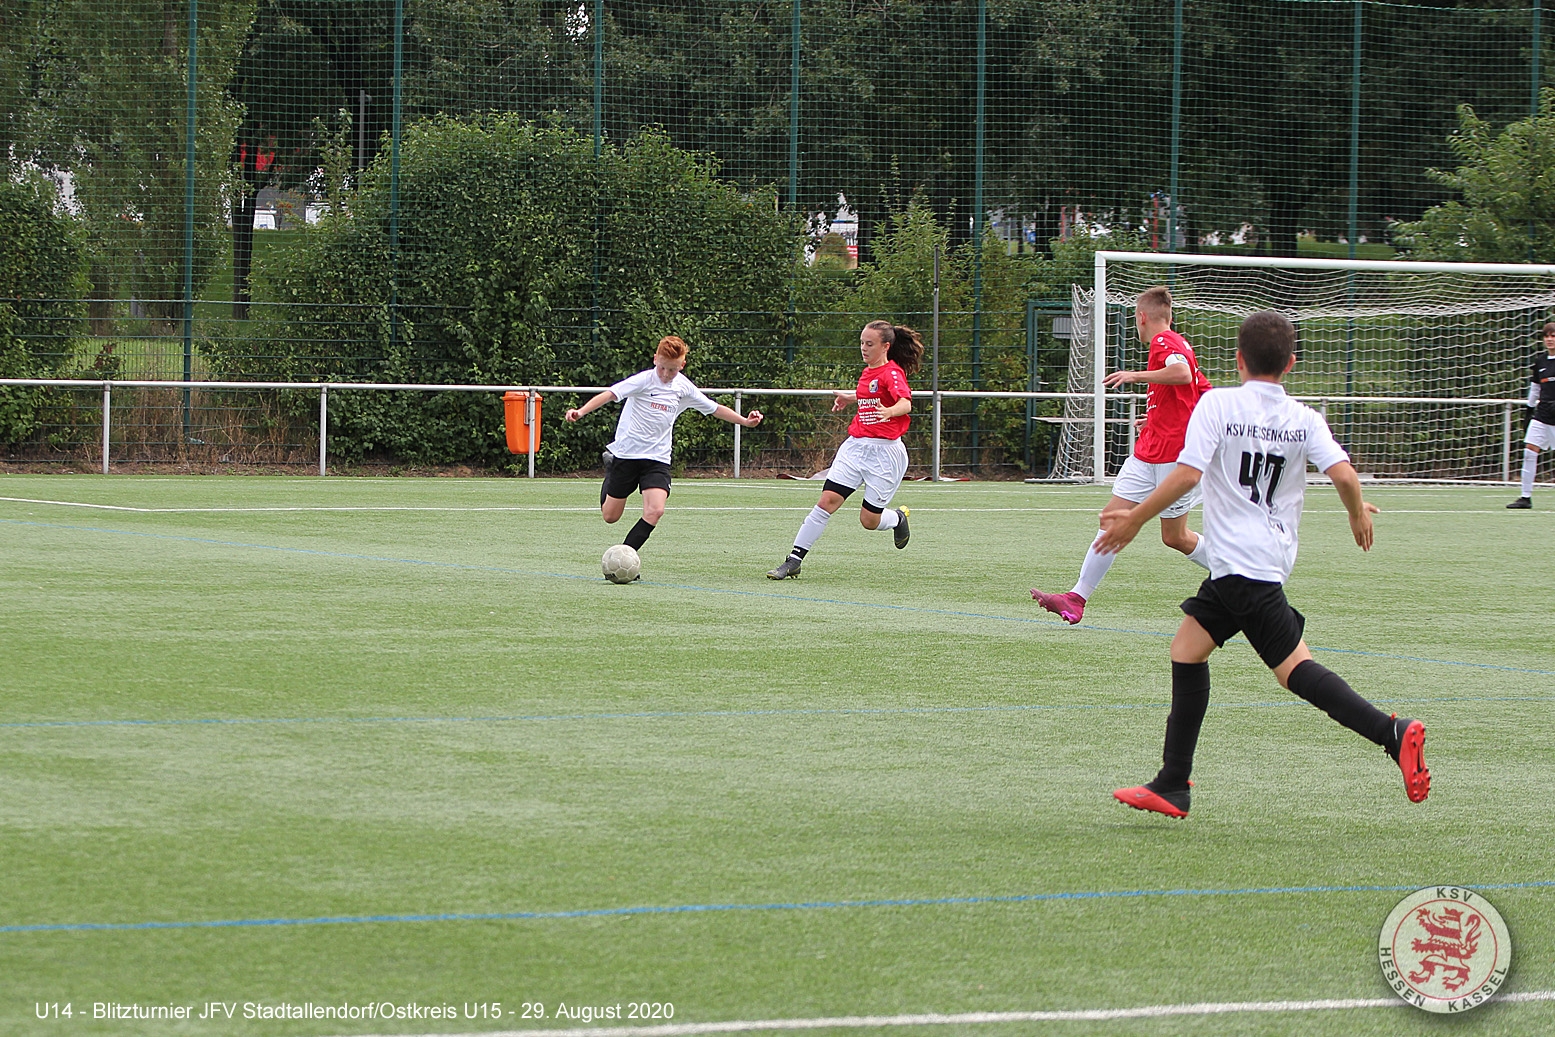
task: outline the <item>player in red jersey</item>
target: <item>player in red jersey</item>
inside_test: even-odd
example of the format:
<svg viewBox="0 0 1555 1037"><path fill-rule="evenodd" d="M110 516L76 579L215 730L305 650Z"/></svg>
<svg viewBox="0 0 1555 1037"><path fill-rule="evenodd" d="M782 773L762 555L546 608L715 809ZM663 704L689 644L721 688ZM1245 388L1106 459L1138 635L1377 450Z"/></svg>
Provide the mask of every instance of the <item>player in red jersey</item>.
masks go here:
<svg viewBox="0 0 1555 1037"><path fill-rule="evenodd" d="M1108 388L1139 381L1148 384L1146 417L1132 453L1117 476L1106 511L1116 511L1144 501L1174 469L1195 404L1212 387L1198 367L1192 346L1172 328L1172 296L1165 286L1157 286L1139 295L1136 305L1136 327L1141 341L1150 345L1146 371L1115 370L1104 379ZM1116 556L1097 552L1094 540L1084 559L1078 581L1069 593L1045 593L1033 587L1031 594L1042 607L1074 625L1082 619L1085 606ZM1201 500L1197 486L1160 514L1162 541L1208 570L1207 544L1204 536L1188 529L1187 512Z"/></svg>
<svg viewBox="0 0 1555 1037"><path fill-rule="evenodd" d="M911 391L906 378L918 369L923 351L922 339L914 329L884 321L872 321L861 331L860 346L865 368L854 391L838 391L833 408L834 412L855 401L858 410L829 470L820 499L800 527L793 550L779 566L765 574L774 581L798 576L803 560L832 516L861 484L865 487L859 520L866 530L892 530L895 547L904 549L909 539L907 508L887 509L905 474L909 458L900 439L910 425Z"/></svg>

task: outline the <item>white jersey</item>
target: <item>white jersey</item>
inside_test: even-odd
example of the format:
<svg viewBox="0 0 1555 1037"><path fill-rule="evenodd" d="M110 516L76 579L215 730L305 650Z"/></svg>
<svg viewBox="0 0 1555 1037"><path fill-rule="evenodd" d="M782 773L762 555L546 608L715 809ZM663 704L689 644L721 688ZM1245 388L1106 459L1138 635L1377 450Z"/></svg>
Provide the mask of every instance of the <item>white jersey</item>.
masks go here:
<svg viewBox="0 0 1555 1037"><path fill-rule="evenodd" d="M1349 458L1333 437L1324 419L1313 409L1288 397L1280 383L1250 380L1235 389L1218 389L1201 397L1190 419L1179 461L1202 471L1204 532L1208 540L1211 578L1235 574L1254 580L1283 583L1289 578L1297 556L1297 533L1303 505L1308 461L1323 471Z"/></svg>
<svg viewBox="0 0 1555 1037"><path fill-rule="evenodd" d="M668 464L671 460L673 426L680 413L691 407L704 414L712 414L719 406L681 373L677 373L671 382L665 383L658 376L656 369L650 368L612 385L609 389L623 404L614 439L606 448L616 457L626 459L652 459Z"/></svg>

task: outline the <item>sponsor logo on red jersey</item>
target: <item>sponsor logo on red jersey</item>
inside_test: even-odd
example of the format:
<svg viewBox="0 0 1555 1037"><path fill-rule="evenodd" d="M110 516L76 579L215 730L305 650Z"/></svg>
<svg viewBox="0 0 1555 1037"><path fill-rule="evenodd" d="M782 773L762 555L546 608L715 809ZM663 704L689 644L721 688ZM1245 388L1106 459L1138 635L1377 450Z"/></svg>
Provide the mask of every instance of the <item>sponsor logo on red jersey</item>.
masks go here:
<svg viewBox="0 0 1555 1037"><path fill-rule="evenodd" d="M851 437L890 439L900 438L910 426L910 416L905 414L890 418L881 418L879 411L903 399L911 399L911 392L905 374L897 363L889 361L877 368L867 368L861 373L856 392L858 410L849 427L848 432Z"/></svg>

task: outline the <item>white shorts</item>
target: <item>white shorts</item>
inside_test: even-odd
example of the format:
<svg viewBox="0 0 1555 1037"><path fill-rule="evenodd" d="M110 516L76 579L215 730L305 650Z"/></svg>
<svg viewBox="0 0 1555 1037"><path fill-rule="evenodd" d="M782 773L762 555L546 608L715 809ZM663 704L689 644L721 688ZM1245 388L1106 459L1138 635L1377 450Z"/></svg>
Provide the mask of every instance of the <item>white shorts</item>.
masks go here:
<svg viewBox="0 0 1555 1037"><path fill-rule="evenodd" d="M908 466L908 454L900 439L863 438L849 436L839 447L827 476L827 480L853 489L863 484L865 501L882 509L887 506L899 488Z"/></svg>
<svg viewBox="0 0 1555 1037"><path fill-rule="evenodd" d="M1143 502L1178 466L1176 462L1153 464L1145 462L1131 455L1125 461L1115 480L1112 491L1115 496L1137 503ZM1186 515L1189 510L1201 502L1202 496L1201 486L1197 484L1194 488L1162 512L1160 518L1173 519Z"/></svg>
<svg viewBox="0 0 1555 1037"><path fill-rule="evenodd" d="M1533 446L1542 451L1555 447L1555 425L1546 424L1537 420L1531 420L1525 436L1525 443Z"/></svg>

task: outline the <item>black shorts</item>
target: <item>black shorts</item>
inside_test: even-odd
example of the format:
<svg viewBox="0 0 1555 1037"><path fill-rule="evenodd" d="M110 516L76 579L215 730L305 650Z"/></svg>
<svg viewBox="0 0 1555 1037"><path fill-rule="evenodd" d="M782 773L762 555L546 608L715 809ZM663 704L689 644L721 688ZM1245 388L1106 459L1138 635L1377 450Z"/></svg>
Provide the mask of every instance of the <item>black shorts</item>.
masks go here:
<svg viewBox="0 0 1555 1037"><path fill-rule="evenodd" d="M606 496L622 499L629 497L634 490L661 489L668 493L671 487L671 470L668 464L654 459L640 458L616 458L610 466L603 486Z"/></svg>
<svg viewBox="0 0 1555 1037"><path fill-rule="evenodd" d="M1229 575L1221 578L1204 580L1195 596L1181 603L1182 611L1196 620L1219 646L1241 631L1269 668L1273 669L1286 660L1301 641L1305 622L1304 616L1289 604L1281 583L1253 580L1237 575Z"/></svg>

